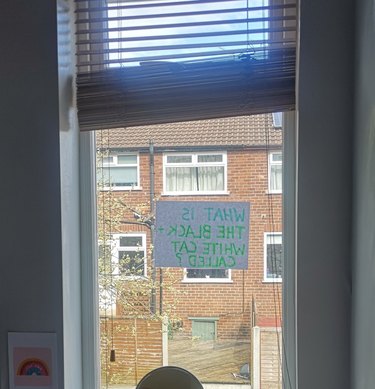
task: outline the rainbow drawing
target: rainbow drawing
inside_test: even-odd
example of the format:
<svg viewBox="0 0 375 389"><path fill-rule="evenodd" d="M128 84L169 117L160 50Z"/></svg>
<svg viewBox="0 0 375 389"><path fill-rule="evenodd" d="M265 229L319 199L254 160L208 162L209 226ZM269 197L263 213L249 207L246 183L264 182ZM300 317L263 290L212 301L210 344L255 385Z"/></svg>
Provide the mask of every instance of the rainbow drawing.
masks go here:
<svg viewBox="0 0 375 389"><path fill-rule="evenodd" d="M16 373L17 376L49 376L50 374L48 367L48 364L42 360L37 358L29 358L21 361L18 365L18 367Z"/></svg>

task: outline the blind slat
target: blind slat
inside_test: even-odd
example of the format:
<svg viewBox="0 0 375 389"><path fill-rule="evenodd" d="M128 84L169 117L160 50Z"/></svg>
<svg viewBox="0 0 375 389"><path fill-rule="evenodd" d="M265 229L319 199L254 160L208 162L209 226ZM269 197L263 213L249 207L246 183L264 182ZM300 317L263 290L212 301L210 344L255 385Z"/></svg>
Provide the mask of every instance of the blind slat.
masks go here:
<svg viewBox="0 0 375 389"><path fill-rule="evenodd" d="M89 130L241 115L293 109L294 103L296 22L296 0L252 0L249 8L247 0L201 0L169 1L154 0L132 1L76 0L77 54L77 103L81 130Z"/></svg>
<svg viewBox="0 0 375 389"><path fill-rule="evenodd" d="M223 46L225 47L236 46L240 46L243 48L250 47L253 45L259 46L265 41L261 40L244 40L242 41L221 41L208 43L184 44L170 45L144 46L130 47L110 49L92 50L82 50L80 54L86 55L91 54L95 55L106 54L111 54L128 53L150 51L181 50L190 49L211 48ZM275 45L284 43L285 41L274 41ZM269 51L264 47L259 50L264 51ZM189 57L193 54L189 53ZM220 51L221 53L225 50Z"/></svg>
<svg viewBox="0 0 375 389"><path fill-rule="evenodd" d="M104 34L111 32L124 32L140 30L157 29L181 28L188 27L200 27L205 26L205 27L218 25L245 24L249 21L252 23L265 22L271 22L269 23L280 22L295 21L297 16L283 16L285 17L264 18L240 19L241 18L230 20L219 20L199 22L181 23L172 23L167 25L159 24L146 25L136 26L126 26L109 28L101 28L81 29L76 31L76 35L90 34L95 34L99 33ZM100 42L105 40L105 38L101 38ZM93 43L93 40L88 40L92 43Z"/></svg>
<svg viewBox="0 0 375 389"><path fill-rule="evenodd" d="M91 44L109 43L132 42L149 41L167 39L174 39L195 38L210 37L223 36L242 35L246 36L246 34L266 33L277 32L294 31L294 28L290 27L291 28L274 28L262 29L260 32L259 29L255 29L245 30L246 29L238 30L224 31L182 34L155 35L135 37L129 38L107 38L99 40L91 39L93 40L80 40L76 43L80 45L92 43ZM84 53L84 50L80 50L80 54ZM263 43L263 40L259 41ZM246 42L247 44L251 42Z"/></svg>
<svg viewBox="0 0 375 389"><path fill-rule="evenodd" d="M235 2L239 4L240 0L190 0L192 1L168 2L156 2L140 3L131 5L124 3L124 5L118 6L109 4L108 6L102 7L89 6L85 8L84 7L80 7L75 10L76 14L82 13L93 12L104 12L108 10L127 10L136 9L136 10L148 8L163 7L169 7L178 6L180 7L190 5L197 5L198 1L200 6L206 4L214 4ZM252 12L257 11L268 10L275 10L288 9L295 8L295 4L281 3L283 4L268 5L270 6L264 5L255 7L251 6L246 7L245 9ZM86 4L88 0L75 0L76 3L85 2ZM112 2L112 4L117 4L122 2L120 1L118 2ZM133 0L132 3L136 3Z"/></svg>
<svg viewBox="0 0 375 389"><path fill-rule="evenodd" d="M113 32L121 32L143 30L189 27L214 26L236 24L245 24L249 19L235 19L229 20L213 20L202 22L182 23L168 24L167 26L162 24L154 25L156 24L141 26L137 26L127 27L129 26L114 28L108 28L84 30L83 29L76 32L78 37L77 44L91 44L112 42L112 39L106 38L81 40L80 35L104 33ZM200 37L242 34L246 34L248 30L231 30L227 31L204 32L185 34L186 35L177 34L159 35L158 38L171 38L188 37L186 38L195 37ZM296 18L295 16L282 16L284 17L264 18L255 18L251 19L251 23L274 22L285 22L290 21L295 22ZM147 39L143 37L128 37L121 40L132 41ZM155 35L151 35L149 39L155 39ZM294 27L291 28L294 32Z"/></svg>
<svg viewBox="0 0 375 389"><path fill-rule="evenodd" d="M173 18L185 17L189 16L193 17L200 16L210 16L214 15L223 14L237 13L237 14L246 12L250 9L244 7L240 8L235 8L230 10L226 9L221 9L202 11L181 12L171 13L144 14L140 15L112 16L114 17L109 16L105 18L97 17L99 18L94 18L78 19L77 24L93 23L97 23L105 21L110 22L129 22L134 20L147 19ZM109 7L108 11L113 11ZM265 11L263 8L259 11Z"/></svg>
<svg viewBox="0 0 375 389"><path fill-rule="evenodd" d="M94 66L107 65L117 65L120 63L125 64L132 63L136 61L142 63L140 62L156 61L176 59L189 59L192 57L192 53L178 54L172 54L148 56L146 58L145 56L126 58L119 58L97 61L83 61L77 66L80 67ZM195 57L203 58L205 57L209 58L215 56L215 61L217 56L222 57L236 54L240 53L238 49L229 49L225 50L221 49L223 50L204 52L195 52L193 53ZM255 48L251 48L250 51L255 53L259 51L264 53L264 48L257 49ZM243 48L241 52L240 56L247 55L247 49ZM270 49L269 52L277 50L277 48L273 49ZM178 63L175 65L178 66Z"/></svg>
<svg viewBox="0 0 375 389"><path fill-rule="evenodd" d="M121 6L114 6L120 8L149 8L157 6L173 6L178 5L179 7L182 3L185 5L193 5L197 4L196 0L172 1L157 2L156 0L152 2L145 2L141 0L138 1L134 0L130 2L134 4L125 3ZM234 2L238 2L238 0L199 0L199 4L218 3L226 2L229 3ZM81 9L87 11L98 10L104 10L108 7L102 7L98 8L98 7L94 5L90 5L85 8L82 6L75 10L77 14ZM87 4L87 0L75 0L75 3L80 4ZM111 8L113 7L113 4L117 4L122 2L116 1L117 2L112 1Z"/></svg>

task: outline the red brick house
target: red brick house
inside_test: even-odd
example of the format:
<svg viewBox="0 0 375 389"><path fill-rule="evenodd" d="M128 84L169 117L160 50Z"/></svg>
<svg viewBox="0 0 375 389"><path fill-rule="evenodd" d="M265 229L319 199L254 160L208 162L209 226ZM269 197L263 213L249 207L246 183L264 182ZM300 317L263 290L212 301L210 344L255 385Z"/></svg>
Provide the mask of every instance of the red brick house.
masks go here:
<svg viewBox="0 0 375 389"><path fill-rule="evenodd" d="M112 237L112 254L118 261L118 271L137 272L131 282L140 282L151 275L149 270L151 240L148 222L152 222L149 205L150 193L154 192L157 201L243 201L251 203L251 214L248 262L248 270L200 269L170 269L168 274L173 274L177 281L174 286L181 293L174 308L185 334L204 339L248 339L256 316L256 324L260 326L275 326L280 324L281 310L281 286L282 210L281 205L282 177L282 131L277 115L268 114L148 126L98 132L97 137L98 150L101 154L98 160L98 176L110 181L111 197L125 196L127 209L120 218L123 222ZM168 290L163 290L162 295L164 307L171 299ZM110 188L105 183L99 192L98 205L100 210L100 198ZM153 157L150 157L150 140L153 144ZM158 268L153 276L158 280L160 273ZM159 307L159 289L156 293L157 307ZM125 264L122 260L126 255L131 260ZM117 306L117 315L123 313L123 309ZM150 181L150 169L155 171ZM149 187L153 180L153 188Z"/></svg>

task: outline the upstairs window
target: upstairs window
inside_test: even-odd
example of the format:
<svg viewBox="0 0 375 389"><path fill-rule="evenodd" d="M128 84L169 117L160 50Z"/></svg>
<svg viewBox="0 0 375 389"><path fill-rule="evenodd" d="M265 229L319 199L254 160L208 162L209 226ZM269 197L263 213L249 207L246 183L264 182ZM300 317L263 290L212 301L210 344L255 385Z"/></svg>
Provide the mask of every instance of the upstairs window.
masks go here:
<svg viewBox="0 0 375 389"><path fill-rule="evenodd" d="M114 248L116 257L118 261L118 269L120 275L131 277L142 277L147 275L146 267L146 234L116 234L114 237L115 246Z"/></svg>
<svg viewBox="0 0 375 389"><path fill-rule="evenodd" d="M139 188L139 158L138 154L120 153L112 153L105 155L100 155L99 151L98 162L98 179L99 185L104 189L126 190Z"/></svg>
<svg viewBox="0 0 375 389"><path fill-rule="evenodd" d="M282 193L282 152L280 151L278 152L271 152L269 155L269 159L268 180L268 189L269 193Z"/></svg>
<svg viewBox="0 0 375 389"><path fill-rule="evenodd" d="M226 193L227 185L227 157L226 153L183 153L179 154L168 154L164 155L164 192L167 194L215 194Z"/></svg>
<svg viewBox="0 0 375 389"><path fill-rule="evenodd" d="M282 112L274 112L273 114L272 112L273 126L277 128L281 128L282 126L282 120L283 116Z"/></svg>
<svg viewBox="0 0 375 389"><path fill-rule="evenodd" d="M282 233L265 233L264 261L264 281L277 282L282 282Z"/></svg>
<svg viewBox="0 0 375 389"><path fill-rule="evenodd" d="M194 269L190 268L185 270L184 277L184 282L223 282L231 280L231 271L227 269Z"/></svg>

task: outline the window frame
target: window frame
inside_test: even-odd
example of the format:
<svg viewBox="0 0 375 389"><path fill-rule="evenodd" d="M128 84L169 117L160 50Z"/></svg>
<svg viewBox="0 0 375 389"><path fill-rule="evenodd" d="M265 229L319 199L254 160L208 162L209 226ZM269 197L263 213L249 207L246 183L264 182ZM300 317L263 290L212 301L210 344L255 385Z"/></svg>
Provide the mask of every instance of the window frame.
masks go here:
<svg viewBox="0 0 375 389"><path fill-rule="evenodd" d="M263 282L268 283L282 283L283 279L283 277L268 277L267 274L267 251L268 245L273 243L268 243L268 239L273 236L276 237L281 237L281 241L283 242L283 233L281 232L265 232L264 235L264 248L263 269Z"/></svg>
<svg viewBox="0 0 375 389"><path fill-rule="evenodd" d="M228 166L227 151L217 151L197 152L187 151L185 152L167 152L163 153L163 191L162 195L173 195L178 196L191 195L195 196L204 195L219 195L228 194L227 185L228 181L227 174L228 170ZM201 166L207 167L214 166L224 166L224 189L215 191L167 191L167 183L166 172L168 167L198 167ZM222 162L198 162L198 155L221 155L223 158ZM188 155L192 157L192 162L190 163L187 162L183 163L168 163L167 160L168 156L186 156Z"/></svg>
<svg viewBox="0 0 375 389"><path fill-rule="evenodd" d="M84 381L82 385L82 389L100 389L100 347L98 298L98 280L97 263L91 259L97 256L96 203L96 192L97 188L95 173L96 150L95 133L88 131L79 133L80 180L80 210L81 280L82 332L82 374ZM283 127L285 131L283 146L283 159L285 170L283 177L283 236L284 262L283 281L281 285L283 293L283 331L285 351L283 361L283 373L290 378L293 387L297 385L297 349L296 264L296 203L297 199L296 184L296 175L298 170L296 153L297 148L295 113L289 112L283 116ZM288 368L285 362L286 358L288 362Z"/></svg>
<svg viewBox="0 0 375 389"><path fill-rule="evenodd" d="M132 152L117 150L119 151L110 151L108 156L102 156L103 159L109 157L113 157L113 162L104 162L103 160L102 166L97 166L97 169L104 168L114 169L124 167L136 167L137 173L137 185L132 185L126 186L128 185L116 186L112 185L108 186L104 185L98 190L105 191L111 190L114 191L124 191L137 190L141 190L142 188L140 184L140 158L138 152ZM136 156L137 162L132 164L118 164L118 157L123 155L127 156L131 155Z"/></svg>
<svg viewBox="0 0 375 389"><path fill-rule="evenodd" d="M281 154L281 155L283 159L283 155L282 150L271 150L273 151L269 151L268 156L268 193L271 194L282 194L283 189L282 188L282 183L280 189L272 189L271 181L272 171L272 167L275 166L281 166L282 172L281 174L283 175L283 160L279 161L273 161L273 155L276 154ZM281 183L283 180L283 176L282 176Z"/></svg>
<svg viewBox="0 0 375 389"><path fill-rule="evenodd" d="M187 268L183 268L183 277L182 282L185 283L217 283L221 284L226 283L233 283L232 277L232 273L231 269L224 269L228 272L228 276L225 278L191 278L187 277Z"/></svg>
<svg viewBox="0 0 375 389"><path fill-rule="evenodd" d="M144 232L135 233L117 233L112 235L112 255L115 259L117 268L116 269L116 274L124 277L127 279L142 279L147 278L147 234ZM143 263L144 267L143 275L124 275L120 268L120 262L119 251L134 251L140 247L143 249L139 251L144 251L144 259ZM142 241L142 246L120 246L120 237L141 237Z"/></svg>

